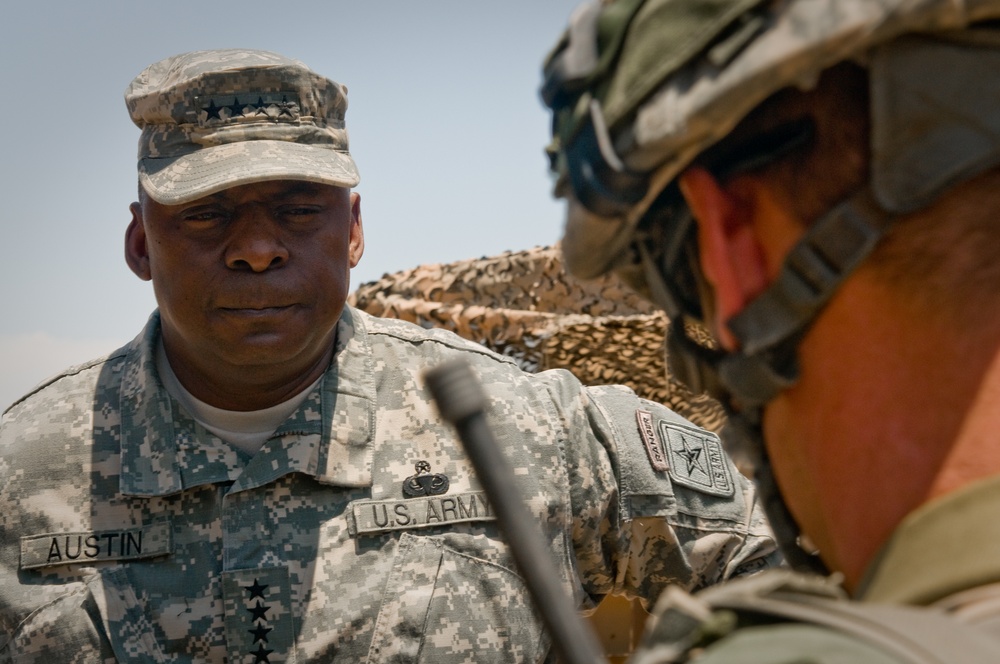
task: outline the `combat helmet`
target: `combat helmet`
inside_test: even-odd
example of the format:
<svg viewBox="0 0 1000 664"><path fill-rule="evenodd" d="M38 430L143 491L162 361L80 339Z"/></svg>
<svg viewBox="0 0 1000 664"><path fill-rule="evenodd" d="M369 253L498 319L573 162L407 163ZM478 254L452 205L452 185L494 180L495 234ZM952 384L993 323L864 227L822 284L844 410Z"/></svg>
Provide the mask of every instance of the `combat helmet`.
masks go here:
<svg viewBox="0 0 1000 664"><path fill-rule="evenodd" d="M762 406L797 380L796 348L804 333L846 276L863 261L896 218L927 206L943 191L1000 163L1000 9L1000 0L608 0L583 5L574 12L568 28L546 60L542 99L553 110L553 139L548 149L556 196L567 198L567 220L562 246L567 269L585 279L613 270L666 310L672 321L667 343L671 371L696 392L706 391L717 397L756 451L762 497L786 550L797 535L773 483L760 439L759 423ZM868 182L815 220L788 256L776 281L727 324L741 345L736 353L724 353L703 337L707 287L699 266L695 225L677 186L678 176L696 159L709 158L712 171L723 177L773 162L811 138L809 123L792 123L723 150L720 142L753 110L781 89L811 89L822 72L842 62L853 62L867 69L870 91L871 153ZM954 71L972 71L983 85L969 86Z"/></svg>

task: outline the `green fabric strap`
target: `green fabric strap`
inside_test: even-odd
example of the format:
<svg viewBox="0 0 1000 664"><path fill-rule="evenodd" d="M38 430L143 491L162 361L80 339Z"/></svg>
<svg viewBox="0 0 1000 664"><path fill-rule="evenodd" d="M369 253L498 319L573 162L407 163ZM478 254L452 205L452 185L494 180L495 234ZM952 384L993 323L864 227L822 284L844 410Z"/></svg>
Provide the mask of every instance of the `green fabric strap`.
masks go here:
<svg viewBox="0 0 1000 664"><path fill-rule="evenodd" d="M715 586L691 597L678 589L669 589L659 599L635 660L636 664L665 664L689 662L692 652L705 650L696 660L700 664L740 663L803 664L976 664L997 661L1000 650L1000 639L984 629L964 623L940 610L899 605L865 603L848 600L835 578L802 574L780 568Z"/></svg>
<svg viewBox="0 0 1000 664"><path fill-rule="evenodd" d="M706 650L704 654L696 660L698 664L816 664L901 664L899 660L874 647L847 635L821 627L802 624L781 624L776 625L743 629Z"/></svg>

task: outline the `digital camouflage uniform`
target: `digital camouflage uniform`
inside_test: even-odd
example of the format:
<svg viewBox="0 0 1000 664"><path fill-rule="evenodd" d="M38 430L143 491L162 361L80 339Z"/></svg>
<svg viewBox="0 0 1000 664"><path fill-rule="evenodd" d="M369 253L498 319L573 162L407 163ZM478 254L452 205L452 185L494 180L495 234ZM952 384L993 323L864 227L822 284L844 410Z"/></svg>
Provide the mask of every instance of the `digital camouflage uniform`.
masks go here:
<svg viewBox="0 0 1000 664"><path fill-rule="evenodd" d="M653 600L668 582L691 590L777 563L775 547L749 484L722 453L718 440L659 405L640 400L624 388L584 388L566 371L524 374L511 361L448 333L369 316L348 307L339 322L334 359L319 385L252 458L208 433L165 392L154 367L159 321L155 314L137 340L103 359L73 368L17 402L4 416L0 437L0 661L257 662L329 661L532 662L546 658L547 643L482 491L453 431L441 421L421 380L421 371L457 354L467 356L489 390L491 423L516 472L519 487L552 547L567 591L585 608L602 594L624 592Z"/></svg>

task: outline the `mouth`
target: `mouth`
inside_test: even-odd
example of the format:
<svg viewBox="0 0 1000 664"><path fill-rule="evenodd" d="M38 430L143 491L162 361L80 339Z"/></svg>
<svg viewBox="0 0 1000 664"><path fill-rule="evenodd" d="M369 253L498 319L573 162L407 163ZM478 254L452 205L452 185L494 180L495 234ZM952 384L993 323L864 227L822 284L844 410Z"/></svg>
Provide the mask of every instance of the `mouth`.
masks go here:
<svg viewBox="0 0 1000 664"><path fill-rule="evenodd" d="M297 305L291 304L285 305L260 305L232 306L218 307L223 314L243 317L258 318L264 318L276 316L288 313L297 308Z"/></svg>

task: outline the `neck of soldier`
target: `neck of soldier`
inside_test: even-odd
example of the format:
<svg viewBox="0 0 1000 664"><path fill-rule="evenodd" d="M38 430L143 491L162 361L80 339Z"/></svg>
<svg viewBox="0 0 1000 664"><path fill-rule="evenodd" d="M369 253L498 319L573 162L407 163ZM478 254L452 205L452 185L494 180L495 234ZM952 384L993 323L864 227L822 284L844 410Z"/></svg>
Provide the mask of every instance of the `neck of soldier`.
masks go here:
<svg viewBox="0 0 1000 664"><path fill-rule="evenodd" d="M921 504L991 475L1000 474L1000 447L997 443L1000 419L1000 324L971 331L942 315L930 315L908 307L886 286L863 269L847 281L817 321L800 348L801 380L767 407L765 433L780 484L800 525L820 550L828 566L845 574L847 588L853 589L899 522Z"/></svg>
<svg viewBox="0 0 1000 664"><path fill-rule="evenodd" d="M164 344L169 362L180 383L196 398L216 408L235 411L252 411L270 407L283 402L299 393L318 379L328 368L333 357L335 332L331 332L330 341L311 353L282 361L260 362L228 362L170 343L170 337L164 333Z"/></svg>

